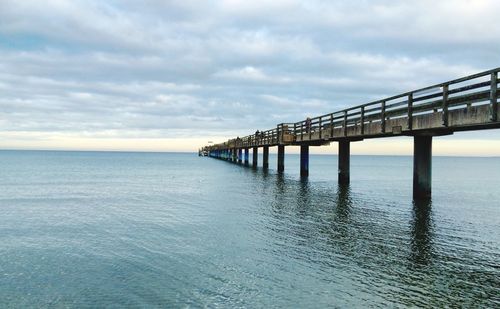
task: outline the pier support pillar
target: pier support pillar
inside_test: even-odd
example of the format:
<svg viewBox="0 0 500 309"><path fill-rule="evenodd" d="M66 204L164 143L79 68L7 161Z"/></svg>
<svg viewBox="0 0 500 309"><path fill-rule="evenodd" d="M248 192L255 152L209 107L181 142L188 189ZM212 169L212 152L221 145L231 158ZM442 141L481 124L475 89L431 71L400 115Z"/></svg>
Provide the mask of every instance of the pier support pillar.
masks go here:
<svg viewBox="0 0 500 309"><path fill-rule="evenodd" d="M432 163L432 136L414 136L414 160L413 169L413 198L416 199L431 198Z"/></svg>
<svg viewBox="0 0 500 309"><path fill-rule="evenodd" d="M349 184L350 180L350 141L340 141L339 143L338 154L338 183L341 184Z"/></svg>
<svg viewBox="0 0 500 309"><path fill-rule="evenodd" d="M309 146L307 145L304 145L300 146L300 175L303 177L307 177L309 174Z"/></svg>
<svg viewBox="0 0 500 309"><path fill-rule="evenodd" d="M269 146L263 146L263 167L264 169L268 169L269 167Z"/></svg>
<svg viewBox="0 0 500 309"><path fill-rule="evenodd" d="M249 148L245 148L244 159L244 163L247 167L249 164Z"/></svg>
<svg viewBox="0 0 500 309"><path fill-rule="evenodd" d="M278 172L283 172L284 170L285 151L285 146L283 145L278 145L277 162L277 168Z"/></svg>
<svg viewBox="0 0 500 309"><path fill-rule="evenodd" d="M242 162L242 150L240 147L238 150L238 163L241 164Z"/></svg>
<svg viewBox="0 0 500 309"><path fill-rule="evenodd" d="M237 150L238 149L234 148L232 150L232 162L236 163L237 161Z"/></svg>
<svg viewBox="0 0 500 309"><path fill-rule="evenodd" d="M258 147L253 147L253 152L252 167L257 167L258 163Z"/></svg>

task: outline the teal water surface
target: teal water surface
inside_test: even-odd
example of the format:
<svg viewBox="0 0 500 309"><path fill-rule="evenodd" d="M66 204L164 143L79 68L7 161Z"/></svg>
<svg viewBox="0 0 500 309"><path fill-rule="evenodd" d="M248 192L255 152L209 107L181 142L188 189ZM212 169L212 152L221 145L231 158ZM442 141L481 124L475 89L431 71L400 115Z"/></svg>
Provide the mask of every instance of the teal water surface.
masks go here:
<svg viewBox="0 0 500 309"><path fill-rule="evenodd" d="M500 307L500 158L465 158L435 157L433 164L433 198L431 202L412 203L412 157L355 156L351 157L351 186L342 188L337 185L337 156L310 156L310 178L301 180L298 173L298 155L287 155L285 174L277 174L274 169L276 157L271 155L271 170L253 169L193 154L21 151L0 151L0 307L214 307L289 308L418 306L423 307Z"/></svg>

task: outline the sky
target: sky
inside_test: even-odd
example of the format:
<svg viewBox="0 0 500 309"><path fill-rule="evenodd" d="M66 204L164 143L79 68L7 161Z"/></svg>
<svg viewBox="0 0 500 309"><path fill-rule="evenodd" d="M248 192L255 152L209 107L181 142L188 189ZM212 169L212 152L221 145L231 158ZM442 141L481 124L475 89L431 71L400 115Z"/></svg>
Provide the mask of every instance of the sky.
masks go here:
<svg viewBox="0 0 500 309"><path fill-rule="evenodd" d="M410 1L376 0L365 1L275 0L168 1L152 0L135 1L25 0L0 0L0 149L114 150L149 151L195 151L209 141L217 142L271 128L282 122L293 122L471 74L500 66L500 28L498 24L499 0L473 0ZM434 139L434 154L500 156L500 130L461 133ZM412 138L390 138L353 143L353 154L412 154ZM328 153L336 151L333 144L329 147L315 148L312 152Z"/></svg>

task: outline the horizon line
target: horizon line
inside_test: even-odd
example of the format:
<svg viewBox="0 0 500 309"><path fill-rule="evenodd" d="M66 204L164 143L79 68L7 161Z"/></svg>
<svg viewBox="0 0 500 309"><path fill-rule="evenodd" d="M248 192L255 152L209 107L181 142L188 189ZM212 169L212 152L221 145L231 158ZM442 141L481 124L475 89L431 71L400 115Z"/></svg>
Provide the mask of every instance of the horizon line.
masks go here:
<svg viewBox="0 0 500 309"><path fill-rule="evenodd" d="M197 151L158 151L136 150L89 150L53 149L4 149L0 148L0 152L5 151L13 151L36 152L89 152L112 153L145 153L158 154L162 153L189 154L197 154ZM500 155L459 155L461 154L453 155L445 155L433 154L433 157L446 157L479 158L500 158ZM366 156L389 157L413 157L413 155L411 154L351 154L351 156ZM310 156L338 156L338 153L311 153ZM286 155L300 155L300 153L286 153ZM277 153L271 152L269 153L274 155ZM259 152L259 156L261 155Z"/></svg>

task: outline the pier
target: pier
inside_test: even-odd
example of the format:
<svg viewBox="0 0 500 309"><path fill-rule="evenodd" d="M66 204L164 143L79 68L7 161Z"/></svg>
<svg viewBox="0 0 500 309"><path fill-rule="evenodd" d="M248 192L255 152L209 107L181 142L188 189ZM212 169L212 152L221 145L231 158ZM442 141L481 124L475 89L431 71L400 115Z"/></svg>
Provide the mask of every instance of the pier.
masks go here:
<svg viewBox="0 0 500 309"><path fill-rule="evenodd" d="M455 134L453 132L491 129L500 128L498 96L498 74L500 68L491 70L397 95L361 105L293 123L282 123L271 129L239 138L233 138L223 143L205 146L199 151L211 157L222 159L242 164L249 165L249 149L252 149L252 167L258 167L258 152L261 147L264 155L262 165L265 170L269 167L269 147L277 147L277 170L282 173L285 168L285 146L300 146L300 175L306 178L309 174L309 147L328 145L333 142L339 142L338 161L338 182L347 185L350 181L350 144L370 138L382 138L398 136L410 136L414 138L413 181L413 195L415 199L430 198L432 189L432 142L434 137ZM244 150L244 164L242 156Z"/></svg>

